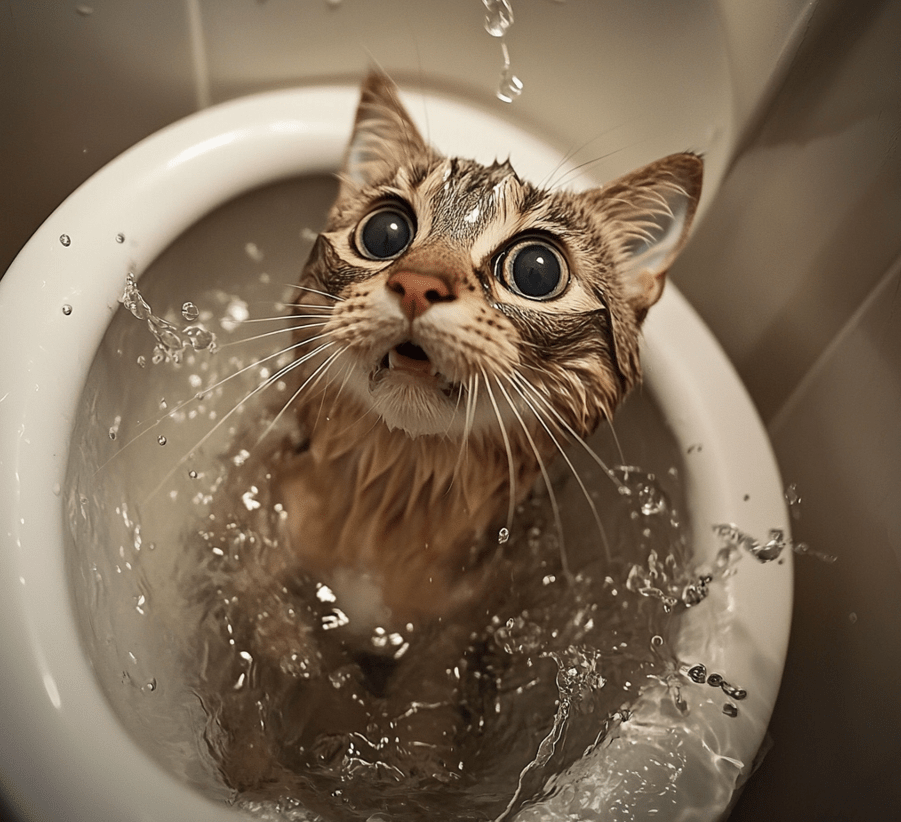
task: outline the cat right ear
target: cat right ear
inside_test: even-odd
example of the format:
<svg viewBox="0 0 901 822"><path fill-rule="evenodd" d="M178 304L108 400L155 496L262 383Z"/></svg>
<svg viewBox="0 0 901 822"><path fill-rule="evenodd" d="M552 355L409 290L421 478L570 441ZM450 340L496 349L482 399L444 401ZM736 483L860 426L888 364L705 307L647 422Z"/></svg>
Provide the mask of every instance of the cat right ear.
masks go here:
<svg viewBox="0 0 901 822"><path fill-rule="evenodd" d="M595 208L601 219L604 231L611 245L624 296L640 322L662 293L666 272L687 240L700 197L703 174L703 161L696 154L685 153L668 156L626 175L594 192Z"/></svg>
<svg viewBox="0 0 901 822"><path fill-rule="evenodd" d="M342 194L347 193L346 189L358 190L389 178L402 165L408 164L424 155L429 156L431 151L400 101L396 85L382 72L372 71L363 83L352 136L346 151L341 176Z"/></svg>

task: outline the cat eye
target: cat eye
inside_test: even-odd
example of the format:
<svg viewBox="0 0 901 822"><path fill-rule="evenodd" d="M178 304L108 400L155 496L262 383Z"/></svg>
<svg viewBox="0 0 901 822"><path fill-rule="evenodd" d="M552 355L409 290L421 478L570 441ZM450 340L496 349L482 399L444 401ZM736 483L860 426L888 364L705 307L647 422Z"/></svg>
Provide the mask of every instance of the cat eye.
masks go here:
<svg viewBox="0 0 901 822"><path fill-rule="evenodd" d="M400 255L411 244L415 231L413 222L405 209L398 205L390 204L377 209L365 217L358 226L355 233L356 247L362 255L372 260L390 260Z"/></svg>
<svg viewBox="0 0 901 822"><path fill-rule="evenodd" d="M535 300L548 300L556 297L564 291L568 283L568 267L562 253L550 243L541 238L532 237L518 240L499 255L495 263L495 274L506 287L518 295Z"/></svg>

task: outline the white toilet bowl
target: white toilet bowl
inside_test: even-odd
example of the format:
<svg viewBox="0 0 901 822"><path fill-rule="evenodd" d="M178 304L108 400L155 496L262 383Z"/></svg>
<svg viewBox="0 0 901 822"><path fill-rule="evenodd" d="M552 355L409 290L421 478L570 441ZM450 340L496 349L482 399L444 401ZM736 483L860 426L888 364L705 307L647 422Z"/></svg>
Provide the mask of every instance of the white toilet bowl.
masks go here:
<svg viewBox="0 0 901 822"><path fill-rule="evenodd" d="M140 274L181 231L228 198L265 183L301 173L333 171L337 166L351 121L356 89L323 87L266 93L205 110L150 137L108 165L70 196L34 235L0 284L0 500L0 780L12 802L33 820L121 820L214 822L239 813L207 798L160 767L127 733L97 684L76 621L66 563L64 486L73 420L88 370L122 293L126 272ZM686 484L698 558L712 558L723 544L710 526L729 522L761 540L774 528L788 529L780 478L763 429L735 373L704 325L672 285L645 325L646 382L685 451ZM687 613L679 653L727 671L748 690L740 726L704 693L692 708L704 714L724 763L731 763L737 779L748 770L763 737L776 696L787 643L791 607L791 556L789 551L781 563L762 564L748 558L703 604ZM489 161L510 148L513 163L525 177L541 179L556 163L560 152L497 117L446 98L427 97L428 129L440 148Z"/></svg>

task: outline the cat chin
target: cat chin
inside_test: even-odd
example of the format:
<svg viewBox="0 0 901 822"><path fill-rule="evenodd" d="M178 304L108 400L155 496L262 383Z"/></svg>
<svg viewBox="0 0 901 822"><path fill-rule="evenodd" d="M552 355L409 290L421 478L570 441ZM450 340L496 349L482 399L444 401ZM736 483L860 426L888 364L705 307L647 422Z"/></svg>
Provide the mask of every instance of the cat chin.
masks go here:
<svg viewBox="0 0 901 822"><path fill-rule="evenodd" d="M438 435L447 435L455 416L455 407L442 390L430 385L423 385L421 381L392 379L380 382L371 389L370 399L373 409L390 430L402 430L411 437Z"/></svg>

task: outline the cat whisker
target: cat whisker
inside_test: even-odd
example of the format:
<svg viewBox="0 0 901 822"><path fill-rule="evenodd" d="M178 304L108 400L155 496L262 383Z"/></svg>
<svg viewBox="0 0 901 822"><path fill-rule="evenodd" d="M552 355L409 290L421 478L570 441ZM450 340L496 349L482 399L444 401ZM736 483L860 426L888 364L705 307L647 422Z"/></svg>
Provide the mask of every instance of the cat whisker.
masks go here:
<svg viewBox="0 0 901 822"><path fill-rule="evenodd" d="M337 295L332 294L328 292L311 288L310 287L297 284L286 284L287 287L319 295L336 301L337 302L343 302L345 299Z"/></svg>
<svg viewBox="0 0 901 822"><path fill-rule="evenodd" d="M266 427L256 442L257 447L262 442L269 433L276 425L286 411L304 391L312 380L314 388L321 377L330 367L334 362L346 349L346 346L329 355L310 375L283 405L279 411ZM321 346L320 350L326 346Z"/></svg>
<svg viewBox="0 0 901 822"><path fill-rule="evenodd" d="M474 423L475 408L478 394L478 375L470 375L467 379L465 386L466 396L464 423L460 451L452 474L456 476L461 466L465 461L468 456L468 452L469 442Z"/></svg>
<svg viewBox="0 0 901 822"><path fill-rule="evenodd" d="M550 426L546 423L540 410L532 400L527 396L525 392L511 377L509 381L511 387L515 390L543 428L554 444L562 458L566 463L579 486L588 504L602 540L607 560L611 559L610 547L606 532L594 502L582 478L566 452L563 446L554 434Z"/></svg>
<svg viewBox="0 0 901 822"><path fill-rule="evenodd" d="M567 578L571 580L572 576L566 554L562 521L559 506L547 468L533 437L516 405L500 381L496 379L496 385L504 396L512 412L518 421L535 457L546 487L558 536L562 571Z"/></svg>
<svg viewBox="0 0 901 822"><path fill-rule="evenodd" d="M310 343L324 338L329 335L319 335L298 342L269 354L262 358L254 361L212 384L205 387L180 403L140 431L127 441L110 458L106 460L97 468L92 476L96 477L103 469L136 442L155 429L167 419L173 418L185 407L250 370L258 367L270 360L278 358L289 352L300 348Z"/></svg>
<svg viewBox="0 0 901 822"><path fill-rule="evenodd" d="M321 328L327 326L328 322L316 322L293 326L288 326L248 337L235 340L223 344L219 347L223 349L246 343L251 342L289 332L294 332L310 328ZM320 337L327 335L319 335Z"/></svg>
<svg viewBox="0 0 901 822"><path fill-rule="evenodd" d="M512 376L522 388L529 392L534 399L540 401L543 407L553 415L566 434L579 444L615 485L618 491L623 492L626 488L604 461L562 416L548 399L544 396L519 372L513 372ZM620 457L622 453L620 448Z"/></svg>
<svg viewBox="0 0 901 822"><path fill-rule="evenodd" d="M165 484L169 479L194 453L197 449L203 446L224 423L255 395L276 383L285 375L325 349L335 345L334 341L324 343L313 350L282 367L275 373L265 379L262 383L247 394L224 415L200 440L181 457L165 475L160 482L148 495L148 499L154 496Z"/></svg>
<svg viewBox="0 0 901 822"><path fill-rule="evenodd" d="M512 524L515 510L516 496L516 469L509 437L489 380L483 368L481 371L490 402L493 408L504 444L508 464L509 484L509 499L506 525L508 534L512 531ZM499 382L497 387L501 388Z"/></svg>

